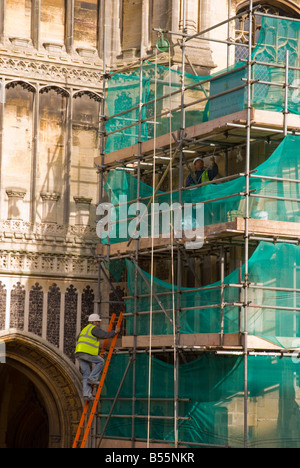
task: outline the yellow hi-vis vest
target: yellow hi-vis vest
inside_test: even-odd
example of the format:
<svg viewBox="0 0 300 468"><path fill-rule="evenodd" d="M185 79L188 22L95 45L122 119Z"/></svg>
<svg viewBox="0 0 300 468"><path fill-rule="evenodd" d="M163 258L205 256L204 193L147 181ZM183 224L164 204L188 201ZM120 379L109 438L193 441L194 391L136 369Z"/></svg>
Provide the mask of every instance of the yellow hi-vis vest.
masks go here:
<svg viewBox="0 0 300 468"><path fill-rule="evenodd" d="M82 330L78 339L77 344L75 351L75 354L81 352L79 353L84 353L96 356L99 354L100 340L94 336L92 335L92 331L95 327L95 325L89 324Z"/></svg>
<svg viewBox="0 0 300 468"><path fill-rule="evenodd" d="M206 169L201 176L200 180L197 181L197 183L200 183L200 181L203 182L209 182L210 180L208 175L208 171Z"/></svg>

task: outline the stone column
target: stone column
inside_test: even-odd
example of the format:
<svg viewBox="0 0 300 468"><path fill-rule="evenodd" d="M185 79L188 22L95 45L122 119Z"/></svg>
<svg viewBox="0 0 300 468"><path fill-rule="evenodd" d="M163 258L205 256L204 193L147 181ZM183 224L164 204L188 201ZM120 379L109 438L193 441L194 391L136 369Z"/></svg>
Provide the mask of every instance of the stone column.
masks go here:
<svg viewBox="0 0 300 468"><path fill-rule="evenodd" d="M40 5L41 0L32 0L31 22L32 32L32 40L33 46L39 49L40 43L40 17L41 3Z"/></svg>
<svg viewBox="0 0 300 468"><path fill-rule="evenodd" d="M200 16L199 27L200 31L202 31L212 26L212 21L214 21L210 14L210 7L211 1L209 0L201 0L200 7ZM209 37L209 33L207 33L205 37Z"/></svg>
<svg viewBox="0 0 300 468"><path fill-rule="evenodd" d="M39 84L37 84L36 90L34 95L33 112L33 133L32 137L33 141L32 144L32 156L31 179L31 197L30 216L30 220L33 225L36 221L37 201L36 187L37 185L37 176L38 154L39 132L39 100L40 96L39 89Z"/></svg>
<svg viewBox="0 0 300 468"><path fill-rule="evenodd" d="M73 49L74 31L74 0L67 0L66 5L66 13L65 34L65 45L67 53L71 53Z"/></svg>
<svg viewBox="0 0 300 468"><path fill-rule="evenodd" d="M142 5L142 28L141 35L142 33L141 42L141 55L144 56L146 55L147 51L149 51L151 47L150 32L149 24L150 12L150 7L149 0L143 0Z"/></svg>
<svg viewBox="0 0 300 468"><path fill-rule="evenodd" d="M180 25L180 29L182 29L183 25L183 17L184 1L185 3L185 11L186 9L185 15L186 17L185 22L186 26L186 30L188 34L192 34L196 33L198 28L199 8L199 1L197 0L181 0L181 6Z"/></svg>
<svg viewBox="0 0 300 468"><path fill-rule="evenodd" d="M200 30L203 31L215 25L228 18L229 8L228 0L225 0L221 2L212 2L209 0L201 0L200 7ZM213 61L220 70L227 66L228 60L227 62L228 49L227 45L210 41L206 43L202 41L211 51ZM202 36L203 37L220 40L225 40L228 36L228 24L226 24L221 27L215 28L209 32ZM234 26L234 22L232 22L230 26Z"/></svg>
<svg viewBox="0 0 300 468"><path fill-rule="evenodd" d="M196 0L186 0L186 26L188 34L193 34L201 31L209 27L214 20L211 14L212 4L211 0L201 0L200 3ZM188 66L186 70L194 73L194 69L199 75L205 75L211 72L215 65L213 61L210 43L199 39L195 39L188 42L187 53L188 57L194 68L190 70Z"/></svg>
<svg viewBox="0 0 300 468"><path fill-rule="evenodd" d="M203 29L208 19L209 13L211 9L210 4L210 0L201 0L200 5L198 0L178 0L178 2L175 0L174 9L172 18L173 28L182 31L184 26L184 10L185 12L185 27L186 31L190 36ZM186 71L193 74L206 75L210 73L215 66L213 62L211 49L209 43L198 39L195 39L187 41L185 50L186 60ZM174 62L181 64L182 58L181 50L177 47L173 58ZM178 17L178 25L175 24Z"/></svg>
<svg viewBox="0 0 300 468"><path fill-rule="evenodd" d="M100 2L98 21L98 54L103 60L104 46L104 40L105 42L105 55L106 63L108 66L115 62L117 57L121 54L121 28L122 18L120 18L122 9L120 6L120 0L110 0L110 2Z"/></svg>
<svg viewBox="0 0 300 468"><path fill-rule="evenodd" d="M64 224L68 225L70 220L69 221L70 215L70 201L71 169L72 147L72 128L73 106L73 88L71 88L69 96L67 102L67 111L66 134L66 146L65 163L64 186L64 211L63 216Z"/></svg>
<svg viewBox="0 0 300 468"><path fill-rule="evenodd" d="M5 14L6 4L6 0L1 0L0 5L0 42L2 42L4 41L5 33Z"/></svg>

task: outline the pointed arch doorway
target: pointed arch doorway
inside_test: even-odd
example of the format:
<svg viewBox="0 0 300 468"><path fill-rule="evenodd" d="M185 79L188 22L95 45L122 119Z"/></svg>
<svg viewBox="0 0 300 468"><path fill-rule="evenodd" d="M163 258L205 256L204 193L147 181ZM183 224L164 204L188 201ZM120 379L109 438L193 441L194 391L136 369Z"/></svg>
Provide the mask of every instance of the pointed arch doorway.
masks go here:
<svg viewBox="0 0 300 468"><path fill-rule="evenodd" d="M6 348L6 362L0 365L0 448L71 448L82 410L81 389L80 375L73 363L66 358L55 348L32 334L11 330L0 333L0 340L4 341Z"/></svg>

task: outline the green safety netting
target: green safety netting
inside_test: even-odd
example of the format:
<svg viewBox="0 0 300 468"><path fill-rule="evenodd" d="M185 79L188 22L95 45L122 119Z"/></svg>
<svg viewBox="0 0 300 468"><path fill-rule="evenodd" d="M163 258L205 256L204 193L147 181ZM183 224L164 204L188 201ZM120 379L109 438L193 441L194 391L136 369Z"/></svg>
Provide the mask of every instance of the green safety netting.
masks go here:
<svg viewBox="0 0 300 468"><path fill-rule="evenodd" d="M147 63L140 69L130 74L114 74L108 82L107 103L110 118L106 124L107 140L106 153L118 150L152 138L181 128L180 107L180 94L169 95L180 89L182 80L181 72L158 65ZM252 78L254 82L251 91L251 105L255 108L282 112L285 107L285 68L280 66L285 66L286 52L289 51L289 61L288 84L299 86L299 72L292 67L299 67L300 23L294 21L277 18L263 17L259 38L251 58L256 61L252 67ZM224 71L205 77L185 74L185 104L193 104L185 109L185 128L190 126L247 108L247 92L245 80L247 76L247 66L241 62ZM299 115L299 89L288 88L288 111ZM139 107L140 100L144 105L139 116ZM139 117L143 120L140 130L138 125ZM219 95L229 90L233 90L226 94ZM196 87L189 88L192 84ZM259 83L255 80L266 83Z"/></svg>
<svg viewBox="0 0 300 468"><path fill-rule="evenodd" d="M125 170L111 170L104 188L111 197L111 203L116 206L112 210L110 230L106 227L100 234L103 244L107 243L107 234L111 244L117 243L128 240L132 237L148 237L152 235L166 235L170 230L170 206L178 206L179 192L173 192L172 195L159 192L155 199L156 207L154 212L148 205L153 193L153 188L141 182L138 187L137 179ZM299 185L296 181L300 179L300 137L290 135L285 138L269 158L255 169L250 179L250 191L251 195L249 205L251 218L279 221L300 222ZM214 183L193 188L183 191L181 195L183 209L178 226L178 219L174 214L174 227L175 231L198 228L202 226L227 222L245 216L245 198L246 182L244 176L224 183ZM197 215L195 205L192 211L188 209L193 204L204 205L203 217ZM139 188L141 206L135 203ZM139 207L143 218L137 217ZM153 219L154 229L151 224Z"/></svg>
<svg viewBox="0 0 300 468"><path fill-rule="evenodd" d="M180 364L177 378L178 388L178 438L184 445L193 447L192 443L226 445L233 447L243 446L243 422L244 359L240 356L226 356L205 354L186 364ZM250 447L300 448L299 430L300 416L299 406L300 402L300 361L295 358L282 358L271 356L248 356L248 441ZM150 420L149 440L170 442L174 441L174 384L174 366L144 354L137 354L135 364L135 378L133 378L133 365L131 364L120 391L119 397L105 431L105 437L148 439L148 414L156 417ZM130 358L128 354L113 356L101 397L114 398L122 380ZM98 431L102 432L112 404L111 400L103 400L101 406L101 415ZM136 396L134 412L137 416L132 423L132 395ZM151 375L150 407L148 405L149 392L148 387L150 371ZM151 370L148 364L151 358Z"/></svg>
<svg viewBox="0 0 300 468"><path fill-rule="evenodd" d="M265 82L266 84L254 83L251 90L251 106L258 109L282 112L285 108L285 88L277 84L283 85L286 80L286 52L288 51L288 74L288 85L299 86L299 72L292 67L299 67L300 53L299 45L300 31L300 26L299 22L277 18L263 17L261 29L257 44L252 54L253 63L251 80ZM245 88L211 100L209 106L209 120L242 110L247 106L247 89ZM210 97L229 89L233 89L240 86L247 77L247 70L234 67L230 73L211 82ZM299 101L299 89L289 88L287 96L288 111L295 114L300 114Z"/></svg>
<svg viewBox="0 0 300 468"><path fill-rule="evenodd" d="M178 107L180 103L180 93L168 98L161 99L161 97L181 90L181 73L160 65L155 65L148 62L142 66L142 77L139 69L130 75L114 74L108 82L108 90L106 100L109 115L123 114L111 118L106 124L106 133L115 132L108 136L105 151L107 153L121 149L152 138L174 131L180 128L181 116ZM185 93L185 97L190 103L200 99L204 99L201 105L197 104L191 105L186 113L186 119L185 126L190 126L208 119L205 97L209 95L209 83L203 83L203 78L189 74L185 74L185 86L189 87L198 83L197 88L188 89ZM140 98L144 105L139 116L139 108ZM141 130L137 124L140 116L142 121ZM170 117L169 111L175 109ZM140 88L143 89L140 97Z"/></svg>
<svg viewBox="0 0 300 468"><path fill-rule="evenodd" d="M135 319L132 314L126 318L127 333L132 336L135 326L137 335L150 335L150 309L152 309L152 318L151 322L153 335L173 334L173 309L180 310L179 314L175 313L175 325L182 334L207 333L220 333L222 326L222 316L224 321L224 333L237 333L244 330L243 308L237 304L243 303L243 293L237 286L239 282L239 270L235 271L225 278L224 302L225 306L221 311L221 283L217 282L208 286L200 288L181 288L178 296L176 286L160 280L154 276L152 287L152 308L151 304L151 275L145 271L138 269L137 281L135 274L135 265L126 259L128 290L130 298L126 299L126 312L130 314L135 311L140 312ZM284 348L297 348L300 344L300 247L292 244L279 244L275 245L262 241L249 260L249 276L250 286L248 292L249 305L247 326L249 334L258 336ZM242 279L244 272L242 268Z"/></svg>

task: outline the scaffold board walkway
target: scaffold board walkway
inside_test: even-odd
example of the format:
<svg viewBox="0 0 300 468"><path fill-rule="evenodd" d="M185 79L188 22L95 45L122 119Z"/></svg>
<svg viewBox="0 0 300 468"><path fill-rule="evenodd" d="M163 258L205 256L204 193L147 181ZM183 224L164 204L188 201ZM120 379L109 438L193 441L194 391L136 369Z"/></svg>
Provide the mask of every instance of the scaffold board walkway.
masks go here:
<svg viewBox="0 0 300 468"><path fill-rule="evenodd" d="M291 241L300 238L300 224L291 222L256 219L249 219L249 234L252 236L261 236L265 238L277 238ZM238 216L235 220L204 227L204 243L214 242L216 239L229 238L236 238L243 237L245 233L245 219ZM127 241L109 245L97 244L97 255L106 256L109 247L109 253L110 259L122 255L128 255L135 250L134 244L130 248ZM170 246L170 237L161 236L154 239L154 248L159 249ZM139 248L140 252L151 248L152 244L152 237L139 239ZM177 240L178 244L183 244L187 239L192 240L191 233L186 238L184 237Z"/></svg>

